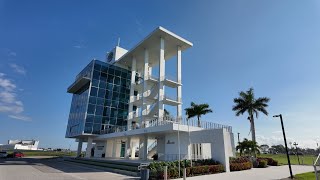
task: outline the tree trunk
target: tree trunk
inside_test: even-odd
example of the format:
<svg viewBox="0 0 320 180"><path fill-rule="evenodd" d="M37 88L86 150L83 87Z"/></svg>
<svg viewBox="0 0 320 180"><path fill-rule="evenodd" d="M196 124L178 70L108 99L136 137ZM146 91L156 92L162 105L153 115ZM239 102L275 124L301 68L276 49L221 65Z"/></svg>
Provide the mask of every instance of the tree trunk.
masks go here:
<svg viewBox="0 0 320 180"><path fill-rule="evenodd" d="M255 129L254 118L252 114L251 115L250 119L251 117L251 126L252 140L254 142L256 142ZM253 149L254 157L256 157L256 154L255 149Z"/></svg>
<svg viewBox="0 0 320 180"><path fill-rule="evenodd" d="M200 117L198 116L197 115L198 121L198 127L201 127Z"/></svg>

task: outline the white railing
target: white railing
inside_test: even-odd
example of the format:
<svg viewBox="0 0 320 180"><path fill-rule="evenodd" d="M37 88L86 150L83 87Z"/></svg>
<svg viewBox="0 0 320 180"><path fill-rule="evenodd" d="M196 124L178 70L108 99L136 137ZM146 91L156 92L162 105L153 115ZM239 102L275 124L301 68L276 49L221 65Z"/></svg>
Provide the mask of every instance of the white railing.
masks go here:
<svg viewBox="0 0 320 180"><path fill-rule="evenodd" d="M179 118L167 117L164 117L160 118L155 118L140 126L137 123L134 128L130 123L129 128L130 129L132 130L137 129L141 129L145 128L161 126L169 124L176 124L187 125L195 127L199 127L205 129L226 129L228 133L229 132L232 133L232 127L230 126L204 121L200 121L200 127L198 124L198 120L196 119L187 119ZM112 126L112 127L101 131L101 134L107 134L111 133L127 131L128 130L128 126ZM319 155L318 157L316 163L319 159Z"/></svg>
<svg viewBox="0 0 320 180"><path fill-rule="evenodd" d="M320 152L319 155L318 155L316 160L315 161L313 165L314 167L315 172L316 180L319 180L319 177L317 167L318 166L320 165L319 162L320 156Z"/></svg>

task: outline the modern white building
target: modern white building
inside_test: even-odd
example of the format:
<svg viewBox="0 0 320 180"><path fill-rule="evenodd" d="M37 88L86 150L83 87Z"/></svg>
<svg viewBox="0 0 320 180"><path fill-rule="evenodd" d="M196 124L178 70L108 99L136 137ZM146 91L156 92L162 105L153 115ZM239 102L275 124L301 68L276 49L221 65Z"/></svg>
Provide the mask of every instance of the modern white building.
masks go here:
<svg viewBox="0 0 320 180"><path fill-rule="evenodd" d="M229 168L229 157L235 155L234 141L231 127L208 122L201 122L201 126L194 120L187 120L183 118L182 103L182 52L193 46L191 42L159 26L144 39L129 51L117 46L107 54L107 62L93 61L79 73L74 83L68 88L68 92L73 94L73 98L70 113L66 135L69 138L75 138L78 143L78 154L80 154L83 142L87 142L86 157L96 157L117 159L118 158L149 160L154 154L158 155L159 160L197 159L212 158L224 164L227 172ZM168 61L175 61L175 76L168 75L166 65ZM176 107L176 114L169 116L164 113L167 106ZM168 89L176 91L176 96L170 97L165 91Z"/></svg>
<svg viewBox="0 0 320 180"><path fill-rule="evenodd" d="M8 144L2 145L0 145L0 149L1 151L14 150L38 150L39 141L37 140L8 140Z"/></svg>

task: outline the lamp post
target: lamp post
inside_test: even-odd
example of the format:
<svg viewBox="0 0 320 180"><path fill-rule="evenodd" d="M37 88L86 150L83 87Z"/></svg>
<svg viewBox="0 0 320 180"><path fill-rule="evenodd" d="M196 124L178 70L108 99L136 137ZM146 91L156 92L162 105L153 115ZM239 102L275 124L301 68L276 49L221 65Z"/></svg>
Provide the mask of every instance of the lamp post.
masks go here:
<svg viewBox="0 0 320 180"><path fill-rule="evenodd" d="M298 147L297 149L298 144L295 142L292 144L294 145L296 149L296 153L298 160L299 165L300 165L300 161L298 151Z"/></svg>
<svg viewBox="0 0 320 180"><path fill-rule="evenodd" d="M272 117L280 117L281 124L282 128L283 135L285 146L287 157L289 168L290 174L290 178L293 179L292 169L291 166L290 159L288 151L287 143L286 138L285 131L283 123L282 115L280 113L279 115L275 115Z"/></svg>

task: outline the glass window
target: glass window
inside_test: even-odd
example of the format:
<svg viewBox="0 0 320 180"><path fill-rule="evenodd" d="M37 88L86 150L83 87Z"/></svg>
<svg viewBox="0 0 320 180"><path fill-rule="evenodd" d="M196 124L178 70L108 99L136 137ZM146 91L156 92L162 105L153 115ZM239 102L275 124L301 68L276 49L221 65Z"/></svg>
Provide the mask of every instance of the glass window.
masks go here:
<svg viewBox="0 0 320 180"><path fill-rule="evenodd" d="M95 134L100 134L100 130L101 124L95 124L93 125L93 129L92 133Z"/></svg>
<svg viewBox="0 0 320 180"><path fill-rule="evenodd" d="M110 66L109 69L108 74L110 75L114 75L114 67Z"/></svg>
<svg viewBox="0 0 320 180"><path fill-rule="evenodd" d="M86 122L87 123L91 122L92 123L94 119L94 116L92 115L87 115Z"/></svg>
<svg viewBox="0 0 320 180"><path fill-rule="evenodd" d="M94 124L90 123L86 123L85 126L84 133L92 133L92 125Z"/></svg>
<svg viewBox="0 0 320 180"><path fill-rule="evenodd" d="M100 71L101 67L101 65L100 65L96 63L95 62L94 68L95 70Z"/></svg>
<svg viewBox="0 0 320 180"><path fill-rule="evenodd" d="M115 77L114 80L114 84L119 85L120 85L120 78L119 77Z"/></svg>
<svg viewBox="0 0 320 180"><path fill-rule="evenodd" d="M96 104L97 100L96 101L96 97L92 97L92 95L89 100L89 103L92 104Z"/></svg>
<svg viewBox="0 0 320 180"><path fill-rule="evenodd" d="M89 104L88 107L88 109L87 113L90 114L94 114L95 109L95 105Z"/></svg>
<svg viewBox="0 0 320 180"><path fill-rule="evenodd" d="M106 82L104 81L100 81L99 87L105 89L106 89Z"/></svg>
<svg viewBox="0 0 320 180"><path fill-rule="evenodd" d="M97 96L97 91L99 90L95 87L92 87L91 89L90 96Z"/></svg>
<svg viewBox="0 0 320 180"><path fill-rule="evenodd" d="M101 68L101 72L107 73L108 71L108 67L106 66L102 66Z"/></svg>
<svg viewBox="0 0 320 180"><path fill-rule="evenodd" d="M109 122L109 118L107 117L103 117L102 120L103 125L104 124L108 124Z"/></svg>
<svg viewBox="0 0 320 180"><path fill-rule="evenodd" d="M110 118L110 124L111 124L115 125L116 121L116 118Z"/></svg>
<svg viewBox="0 0 320 180"><path fill-rule="evenodd" d="M111 106L111 101L112 100L109 99L105 100L105 101L104 105L107 106Z"/></svg>
<svg viewBox="0 0 320 180"><path fill-rule="evenodd" d="M99 105L103 106L104 104L104 98L97 98L97 105Z"/></svg>
<svg viewBox="0 0 320 180"><path fill-rule="evenodd" d="M107 80L108 83L113 83L114 77L114 76L109 74Z"/></svg>
<svg viewBox="0 0 320 180"><path fill-rule="evenodd" d="M94 123L100 123L101 125L102 120L102 116L95 116L94 119Z"/></svg>
<svg viewBox="0 0 320 180"><path fill-rule="evenodd" d="M99 80L100 72L98 71L94 71L93 74L93 79L95 79Z"/></svg>
<svg viewBox="0 0 320 180"><path fill-rule="evenodd" d="M103 98L105 97L105 92L107 91L103 89L99 89L98 96L98 97Z"/></svg>
<svg viewBox="0 0 320 180"><path fill-rule="evenodd" d="M99 80L93 79L92 82L92 86L97 87L98 87L99 83Z"/></svg>
<svg viewBox="0 0 320 180"><path fill-rule="evenodd" d="M115 70L115 76L119 76L120 78L121 74L121 71L119 70Z"/></svg>
<svg viewBox="0 0 320 180"><path fill-rule="evenodd" d="M96 108L95 115L99 115L102 116L103 110L103 106L98 106L97 104Z"/></svg>

